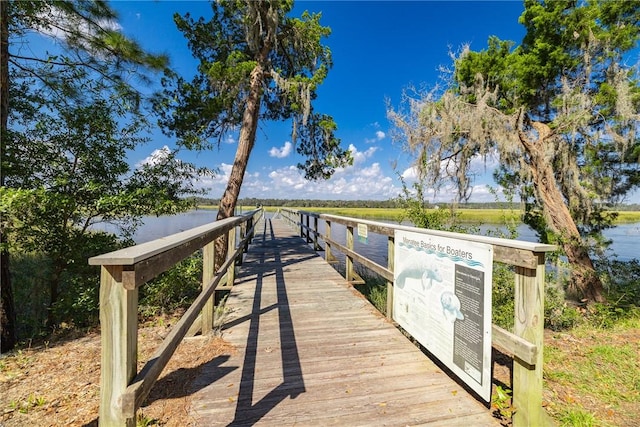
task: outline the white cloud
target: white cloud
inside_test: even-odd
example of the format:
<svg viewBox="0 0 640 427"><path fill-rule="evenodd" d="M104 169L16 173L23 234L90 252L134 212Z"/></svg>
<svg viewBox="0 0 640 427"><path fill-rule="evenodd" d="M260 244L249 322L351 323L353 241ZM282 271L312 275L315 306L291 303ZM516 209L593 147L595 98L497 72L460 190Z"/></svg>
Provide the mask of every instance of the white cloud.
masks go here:
<svg viewBox="0 0 640 427"><path fill-rule="evenodd" d="M377 142L383 140L386 136L385 132L381 131L382 130L377 130L375 133L375 137L373 138L367 138L365 139L365 143L369 144Z"/></svg>
<svg viewBox="0 0 640 427"><path fill-rule="evenodd" d="M164 145L162 148L154 150L150 155L136 164L136 167L139 168L145 165L155 165L160 163L164 160L170 155L171 151L167 145Z"/></svg>
<svg viewBox="0 0 640 427"><path fill-rule="evenodd" d="M481 174L492 171L499 166L499 157L496 148L484 157L479 155L476 155L471 159L470 170L472 173Z"/></svg>
<svg viewBox="0 0 640 427"><path fill-rule="evenodd" d="M271 157L282 158L288 157L291 153L293 148L293 146L291 142L287 141L288 142L285 142L284 146L280 148L273 147L269 150L269 154Z"/></svg>
<svg viewBox="0 0 640 427"><path fill-rule="evenodd" d="M265 173L247 173L244 178L240 198L246 197L292 199L340 199L355 200L360 199L383 200L395 197L399 194L399 188L392 177L386 175L378 162L367 164L378 148L372 147L364 151L359 151L352 143L349 147L354 157L354 165L338 169L331 179L324 181L309 181L304 178L304 174L296 166L291 165L275 169L267 169ZM221 173L214 181L210 193L211 197L220 197L230 174L231 165L223 164L219 167ZM277 150L282 152L287 146Z"/></svg>
<svg viewBox="0 0 640 427"><path fill-rule="evenodd" d="M219 172L216 176L214 180L214 182L221 184L226 185L229 179L233 165L224 163L222 163L218 168Z"/></svg>
<svg viewBox="0 0 640 427"><path fill-rule="evenodd" d="M90 38L96 36L93 26L89 25L87 21L75 16L70 15L54 5L51 5L48 11L43 11L39 17L35 30L42 34L58 40L66 41L69 36L69 31L64 31L65 27L76 33L84 34L84 37ZM116 20L97 20L96 25L105 29L116 31L121 31L122 27ZM55 23L55 25L45 25L48 23Z"/></svg>
<svg viewBox="0 0 640 427"><path fill-rule="evenodd" d="M410 182L416 181L418 177L418 172L417 167L413 166L406 169L405 170L401 175L404 180Z"/></svg>
<svg viewBox="0 0 640 427"><path fill-rule="evenodd" d="M354 165L338 169L330 179L325 181L306 181L304 174L294 164L274 169L268 166L260 171L248 171L244 177L240 198L291 199L356 200L385 200L397 197L401 192L401 183L393 172L385 171L379 162L374 160L378 147L372 146L361 152L353 143L348 146L354 159ZM206 182L202 181L202 187L211 187L210 197L221 197L228 181L232 165L223 163L218 166L219 174ZM453 201L457 192L450 186L443 186L437 193L432 189L427 190L425 196L429 201L437 203ZM484 184L477 184L473 189L471 201L494 201L495 197L488 190ZM417 175L415 168L409 167L401 174L408 185L414 182ZM272 153L280 155L288 149L286 143L283 147L271 149Z"/></svg>
<svg viewBox="0 0 640 427"><path fill-rule="evenodd" d="M352 167L359 165L365 162L374 155L378 148L379 147L371 147L364 151L360 151L352 144L350 144L348 149L351 153L354 160Z"/></svg>

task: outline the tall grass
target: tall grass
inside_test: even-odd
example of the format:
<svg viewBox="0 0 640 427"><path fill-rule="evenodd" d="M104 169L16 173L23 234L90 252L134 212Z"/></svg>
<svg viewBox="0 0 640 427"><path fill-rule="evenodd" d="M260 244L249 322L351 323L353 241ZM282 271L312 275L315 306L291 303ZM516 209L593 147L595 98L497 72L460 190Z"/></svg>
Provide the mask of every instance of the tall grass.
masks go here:
<svg viewBox="0 0 640 427"><path fill-rule="evenodd" d="M404 216L405 211L404 208L349 208L315 207L293 207L292 209L318 213L322 213L366 219L397 221ZM523 212L519 209L474 209L461 208L454 210L458 215L458 221L466 223L483 224L504 224L505 217L515 219L520 223ZM619 211L615 224L640 222L640 211ZM276 207L265 207L266 212L275 212L280 208ZM432 212L436 209L426 209L427 212Z"/></svg>

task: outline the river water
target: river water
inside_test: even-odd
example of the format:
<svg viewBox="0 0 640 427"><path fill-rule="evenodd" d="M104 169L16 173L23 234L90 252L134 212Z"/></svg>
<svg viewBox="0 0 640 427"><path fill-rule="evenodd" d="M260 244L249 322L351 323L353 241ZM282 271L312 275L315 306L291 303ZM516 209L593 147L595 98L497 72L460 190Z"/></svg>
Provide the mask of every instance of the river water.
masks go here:
<svg viewBox="0 0 640 427"><path fill-rule="evenodd" d="M134 236L135 243L142 243L186 230L215 221L217 210L212 210L201 209L174 216L150 217L144 217L143 225L139 227ZM604 236L612 240L609 255L623 261L628 261L634 258L640 258L640 223L632 223L619 225L604 232ZM383 266L387 265L387 255L386 236L369 233L368 240L364 243L356 240L355 245L356 251ZM535 231L523 224L517 228L519 240L534 242L538 241ZM332 224L332 235L335 240L344 244L345 238L345 232L344 227L338 224ZM505 230L498 225L489 225L480 226L480 234L486 235ZM320 233L324 233L323 224L321 220L319 225Z"/></svg>

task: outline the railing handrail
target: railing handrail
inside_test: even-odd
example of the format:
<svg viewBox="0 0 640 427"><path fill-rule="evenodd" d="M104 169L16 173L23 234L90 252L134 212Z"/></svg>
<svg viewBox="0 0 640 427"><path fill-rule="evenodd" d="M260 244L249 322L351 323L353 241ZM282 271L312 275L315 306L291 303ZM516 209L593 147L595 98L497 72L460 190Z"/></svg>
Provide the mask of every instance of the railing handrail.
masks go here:
<svg viewBox="0 0 640 427"><path fill-rule="evenodd" d="M188 242L211 233L220 233L245 221L247 216L252 216L261 209L256 209L240 216L231 217L210 223L147 242L89 258L89 265L132 265L145 260L165 251L178 247Z"/></svg>
<svg viewBox="0 0 640 427"><path fill-rule="evenodd" d="M135 413L184 337L188 334L200 313L202 320L198 330L205 334L213 328L214 299L213 295L221 281L226 280L228 288L233 285L235 260L241 257L253 235L255 224L263 213L262 209L256 209L246 214L218 221L145 243L91 258L88 264L101 266L100 306L101 340L102 348L101 352L100 409L99 422L101 426L121 425L136 426ZM141 371L137 373L137 329L138 287L200 249L203 249L202 291L171 331ZM228 236L228 251L226 260L218 272L214 271L215 251L215 239ZM236 228L241 225L241 241L236 248Z"/></svg>
<svg viewBox="0 0 640 427"><path fill-rule="evenodd" d="M301 231L300 235L319 249L318 239L324 240L327 262L332 260L331 250L335 248L345 254L345 280L355 284L364 282L353 269L354 260L358 261L387 280L387 318L392 319L392 305L394 266L394 236L396 230L408 231L481 243L492 244L494 251L494 261L515 266L515 309L518 315L514 316L514 332L508 331L496 325L492 325L492 344L507 350L514 360L513 377L513 405L518 410L514 413L513 426L528 425L541 425L547 423L547 418L542 408L542 380L543 362L545 253L557 250L555 245L426 229L363 219L284 208L280 208L283 217ZM381 266L365 256L356 252L353 243L353 230L360 224L367 225L369 232L387 236L388 267ZM346 246L341 245L331 237L331 223L343 224L346 229ZM320 234L318 230L318 218L325 221L325 235ZM310 225L309 218L314 218L314 227Z"/></svg>
<svg viewBox="0 0 640 427"><path fill-rule="evenodd" d="M377 227L383 229L389 229L391 233L386 235L392 235L395 230L409 231L419 233L464 240L473 242L490 244L495 246L499 246L526 250L534 252L552 252L558 248L554 245L511 239L461 233L430 229L426 229L398 224L392 224L379 221L368 220L329 214L318 214L318 218L337 222L340 221L345 223L349 222Z"/></svg>

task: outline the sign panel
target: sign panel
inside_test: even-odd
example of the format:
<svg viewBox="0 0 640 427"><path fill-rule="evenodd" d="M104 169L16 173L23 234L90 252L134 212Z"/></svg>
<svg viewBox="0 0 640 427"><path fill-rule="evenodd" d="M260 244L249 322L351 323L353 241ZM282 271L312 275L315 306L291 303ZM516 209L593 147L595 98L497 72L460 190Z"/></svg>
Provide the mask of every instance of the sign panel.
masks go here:
<svg viewBox="0 0 640 427"><path fill-rule="evenodd" d="M490 245L406 231L396 230L395 239L393 318L403 328L485 400L490 402L491 388L491 294L493 249Z"/></svg>
<svg viewBox="0 0 640 427"><path fill-rule="evenodd" d="M367 244L368 242L368 228L366 224L358 224L357 226L357 230L358 240L362 243Z"/></svg>

